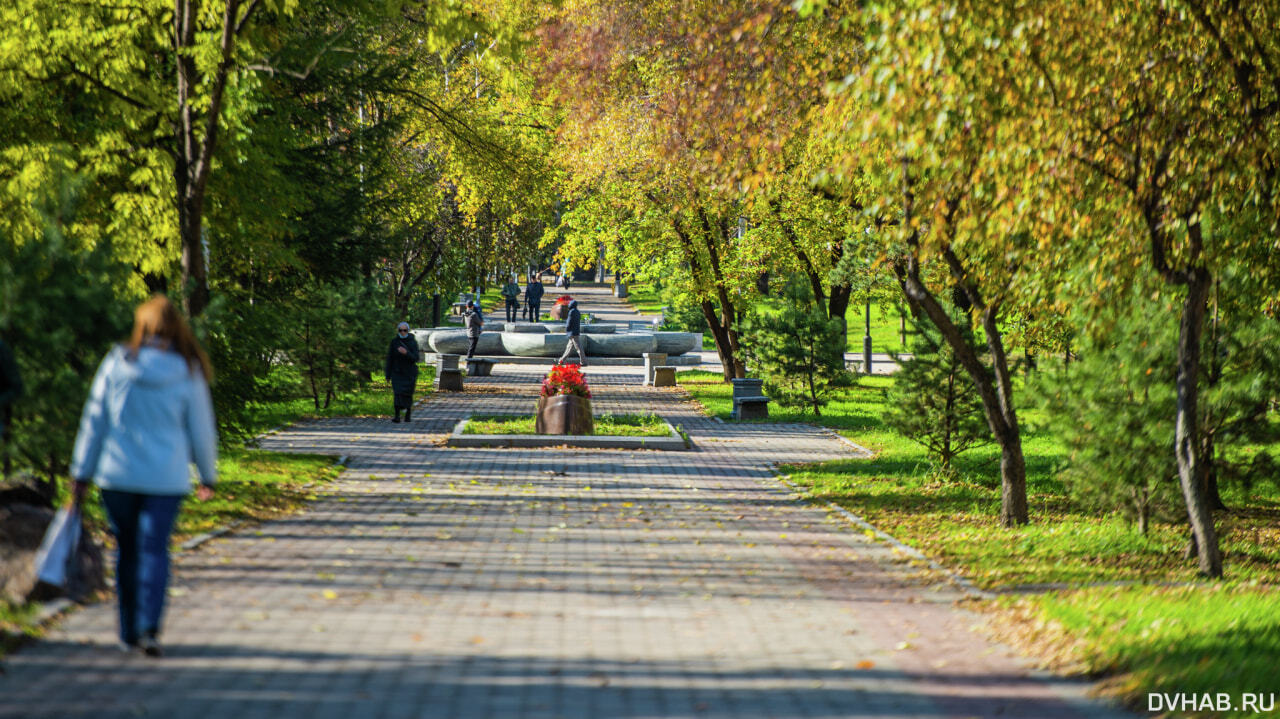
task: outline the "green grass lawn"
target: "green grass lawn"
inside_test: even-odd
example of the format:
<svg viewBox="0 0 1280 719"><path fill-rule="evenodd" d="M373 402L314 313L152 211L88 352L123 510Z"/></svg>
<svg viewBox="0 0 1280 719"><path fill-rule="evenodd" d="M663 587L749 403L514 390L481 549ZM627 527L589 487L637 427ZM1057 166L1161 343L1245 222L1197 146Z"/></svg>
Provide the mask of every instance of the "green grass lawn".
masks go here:
<svg viewBox="0 0 1280 719"><path fill-rule="evenodd" d="M871 310L871 335L873 352L878 353L908 351L900 335L899 314L895 308L886 308L878 304L873 304ZM662 313L665 302L649 283L628 285L629 296L627 301L642 315L654 315ZM852 303L846 312L847 340L846 352L861 352L863 348L863 338L866 332L866 308L864 304ZM704 333L703 350L715 351L714 339L709 333ZM911 326L909 321L907 325L906 346L911 342ZM765 303L773 303L777 301L769 300Z"/></svg>
<svg viewBox="0 0 1280 719"><path fill-rule="evenodd" d="M253 431L260 432L287 425L303 419L347 416L351 417L390 416L393 412L393 394L389 383L378 372L372 381L362 388L342 393L335 397L328 407L316 408L313 399L301 391L301 379L293 377L296 373L287 367L274 370L281 375L280 382L296 388L270 400L249 403ZM434 379L435 366L421 365L414 400L425 396L431 392Z"/></svg>
<svg viewBox="0 0 1280 719"><path fill-rule="evenodd" d="M640 415L602 415L594 417L594 436L625 436L658 437L667 436L670 432L665 422L659 417L649 414ZM518 434L529 435L536 434L534 415L477 415L470 418L464 430L464 434Z"/></svg>
<svg viewBox="0 0 1280 719"><path fill-rule="evenodd" d="M628 293L627 302L642 315L654 315L661 314L665 303L651 284L631 284L627 286Z"/></svg>
<svg viewBox="0 0 1280 719"><path fill-rule="evenodd" d="M1194 562L1183 558L1187 532L1183 526L1155 523L1145 537L1122 518L1081 510L1071 504L1055 471L1067 452L1056 438L1037 428L1036 413L1022 412L1032 525L1016 529L999 528L999 455L994 445L970 451L957 460L958 477L945 479L936 472L921 447L882 424L888 377L863 378L824 407L822 416L771 406L771 421L806 421L828 426L876 453L874 457L781 468L814 501L838 503L986 589L1030 591L983 605L1008 637L1060 668L1114 675L1110 687L1128 700L1143 700L1147 691L1210 692L1275 688L1275 666L1280 654L1280 532L1280 494L1274 486L1257 486L1252 494L1233 486L1223 496L1234 512L1218 521L1228 580L1211 583L1198 580ZM714 416L730 419L732 389L716 374L689 370L678 374L679 382ZM1060 641L1048 642L1045 627L1055 627ZM1035 591L1045 585L1062 585L1064 591Z"/></svg>

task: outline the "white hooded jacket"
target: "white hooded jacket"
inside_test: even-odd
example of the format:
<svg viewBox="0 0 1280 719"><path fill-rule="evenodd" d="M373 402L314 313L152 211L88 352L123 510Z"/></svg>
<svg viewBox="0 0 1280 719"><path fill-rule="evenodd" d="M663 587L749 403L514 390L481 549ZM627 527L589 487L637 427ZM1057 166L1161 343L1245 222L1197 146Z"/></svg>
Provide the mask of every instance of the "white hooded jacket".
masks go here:
<svg viewBox="0 0 1280 719"><path fill-rule="evenodd" d="M122 345L117 347L101 363L84 408L72 460L72 477L93 480L100 488L156 495L186 495L191 489L190 463L196 463L201 483L211 486L216 482L217 437L209 389L202 373L175 352L144 346L133 359Z"/></svg>

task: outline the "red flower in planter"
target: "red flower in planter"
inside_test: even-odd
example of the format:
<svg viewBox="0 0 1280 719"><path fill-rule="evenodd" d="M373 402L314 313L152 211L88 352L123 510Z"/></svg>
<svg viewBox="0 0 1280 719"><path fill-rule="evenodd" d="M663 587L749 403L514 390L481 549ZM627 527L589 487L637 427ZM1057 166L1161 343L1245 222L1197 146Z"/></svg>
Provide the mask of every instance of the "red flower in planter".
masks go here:
<svg viewBox="0 0 1280 719"><path fill-rule="evenodd" d="M555 365L542 383L541 395L545 397L560 395L574 395L590 399L592 397L589 387L578 365L570 364L568 365Z"/></svg>
<svg viewBox="0 0 1280 719"><path fill-rule="evenodd" d="M574 299L568 295L562 295L555 300L554 305L566 305Z"/></svg>

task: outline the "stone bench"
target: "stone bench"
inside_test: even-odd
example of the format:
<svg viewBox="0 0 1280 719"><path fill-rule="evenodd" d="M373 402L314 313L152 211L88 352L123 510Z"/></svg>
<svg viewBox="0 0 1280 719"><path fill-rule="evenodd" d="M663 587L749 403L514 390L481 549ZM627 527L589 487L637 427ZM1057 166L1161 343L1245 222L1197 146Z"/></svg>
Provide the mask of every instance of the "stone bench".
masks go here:
<svg viewBox="0 0 1280 719"><path fill-rule="evenodd" d="M437 370L436 381L436 389L443 391L449 391L460 392L464 391L463 370L459 368L445 368Z"/></svg>
<svg viewBox="0 0 1280 719"><path fill-rule="evenodd" d="M677 367L673 365L660 365L651 367L653 371L652 380L652 386L657 387L672 387L676 386L676 373Z"/></svg>
<svg viewBox="0 0 1280 719"><path fill-rule="evenodd" d="M733 398L733 419L737 420L756 419L768 419L768 407L769 397L762 395L737 397Z"/></svg>
<svg viewBox="0 0 1280 719"><path fill-rule="evenodd" d="M734 420L768 418L768 403L770 398L764 395L762 391L763 380L756 378L736 378L731 380L733 387L733 405L732 416Z"/></svg>
<svg viewBox="0 0 1280 719"><path fill-rule="evenodd" d="M467 368L467 375L470 376L480 377L491 376L493 366L497 363L492 360L479 358L466 358Z"/></svg>

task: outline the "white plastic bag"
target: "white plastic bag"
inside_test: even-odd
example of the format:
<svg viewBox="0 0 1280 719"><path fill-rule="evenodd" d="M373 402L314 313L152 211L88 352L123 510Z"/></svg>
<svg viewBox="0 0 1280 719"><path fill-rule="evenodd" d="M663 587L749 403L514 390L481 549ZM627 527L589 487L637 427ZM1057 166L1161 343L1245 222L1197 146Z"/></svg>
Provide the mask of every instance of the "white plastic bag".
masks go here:
<svg viewBox="0 0 1280 719"><path fill-rule="evenodd" d="M53 586L60 587L66 586L69 573L68 569L75 560L81 529L80 513L78 508L62 508L58 510L48 528L35 557L35 566L38 580Z"/></svg>

